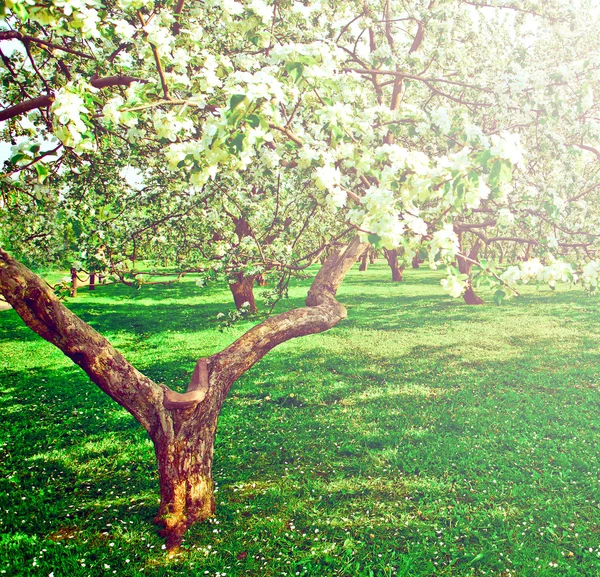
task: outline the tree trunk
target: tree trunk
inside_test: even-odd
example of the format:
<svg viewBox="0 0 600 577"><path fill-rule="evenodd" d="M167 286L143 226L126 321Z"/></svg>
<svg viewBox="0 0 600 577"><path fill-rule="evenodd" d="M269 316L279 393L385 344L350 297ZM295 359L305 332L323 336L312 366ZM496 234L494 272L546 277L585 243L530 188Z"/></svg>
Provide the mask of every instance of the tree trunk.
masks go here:
<svg viewBox="0 0 600 577"><path fill-rule="evenodd" d="M155 383L135 369L108 341L64 306L46 283L0 248L0 292L29 327L58 348L84 370L95 384L131 413L144 427L154 443L159 472L161 500L156 522L162 526L168 549L172 550L178 547L184 534L193 523L210 517L215 509L212 475L213 449L218 417L223 403L233 383L273 348L290 339L329 330L347 315L345 307L334 298L346 274L367 246L356 237L348 246L332 252L317 274L308 293L305 306L270 317L252 328L223 350L197 363L186 393L175 392L165 385Z"/></svg>
<svg viewBox="0 0 600 577"><path fill-rule="evenodd" d="M369 252L369 262L371 265L375 263L375 261L376 255L374 250L370 251Z"/></svg>
<svg viewBox="0 0 600 577"><path fill-rule="evenodd" d="M415 269L419 269L420 265L420 261L418 255L415 255L412 260L412 268Z"/></svg>
<svg viewBox="0 0 600 577"><path fill-rule="evenodd" d="M90 272L89 281L89 290L95 290L95 286L96 276L94 272L92 271Z"/></svg>
<svg viewBox="0 0 600 577"><path fill-rule="evenodd" d="M255 277L256 283L257 285L263 287L268 285L267 281L264 275L262 274L256 275L256 279Z"/></svg>
<svg viewBox="0 0 600 577"><path fill-rule="evenodd" d="M363 272L368 270L369 261L368 252L369 251L365 251L361 258L361 263L358 270Z"/></svg>
<svg viewBox="0 0 600 577"><path fill-rule="evenodd" d="M387 261L392 273L392 282L401 282L403 279L403 275L404 265L399 266L398 259L398 249L390 250L384 249L384 253Z"/></svg>
<svg viewBox="0 0 600 577"><path fill-rule="evenodd" d="M253 291L255 276L253 275L246 276L242 273L238 273L233 276L236 279L234 283L230 283L230 289L232 293L237 310L239 311L245 303L248 303L248 312L253 313L257 313L257 308Z"/></svg>
<svg viewBox="0 0 600 577"><path fill-rule="evenodd" d="M161 535L166 538L167 549L174 550L180 545L183 536L190 526L196 522L206 520L215 514L214 485L212 475L213 452L216 429L216 418L209 423L204 423L200 425L188 417L178 434L162 432L154 441L158 468L161 500L158 513L153 522L162 526Z"/></svg>
<svg viewBox="0 0 600 577"><path fill-rule="evenodd" d="M468 259L457 255L457 262L460 273L465 274L468 276L466 291L463 294L464 302L468 305L480 305L485 303L474 291L471 279L471 271L474 263L477 259L479 251L484 244L478 238L468 255ZM462 252L462 234L459 234L459 239Z"/></svg>
<svg viewBox="0 0 600 577"><path fill-rule="evenodd" d="M72 266L70 270L71 274L71 285L70 296L72 297L76 297L77 295L77 286L78 282L77 277L77 268Z"/></svg>

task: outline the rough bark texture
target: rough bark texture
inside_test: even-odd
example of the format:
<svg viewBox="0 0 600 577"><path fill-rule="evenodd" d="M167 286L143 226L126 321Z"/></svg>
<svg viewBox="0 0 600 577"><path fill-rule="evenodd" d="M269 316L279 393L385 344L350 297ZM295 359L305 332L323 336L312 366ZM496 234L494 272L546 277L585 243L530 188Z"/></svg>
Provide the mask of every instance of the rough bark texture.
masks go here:
<svg viewBox="0 0 600 577"><path fill-rule="evenodd" d="M366 248L356 237L348 246L332 252L319 271L307 296L306 306L271 317L254 327L225 349L207 359L201 359L196 366L186 393L178 393L143 376L101 335L66 308L42 280L0 248L0 292L29 327L57 347L83 369L94 383L131 413L146 429L154 444L159 473L161 501L155 521L160 524L169 550L177 549L184 534L193 523L210 517L215 509L212 473L213 451L218 418L223 403L233 383L275 346L289 339L329 330L346 316L346 309L334 297L344 277Z"/></svg>
<svg viewBox="0 0 600 577"><path fill-rule="evenodd" d="M230 289L232 293L237 310L240 310L245 303L248 303L248 311L251 313L257 313L257 308L253 290L255 279L254 275L246 276L242 273L239 273L235 275L236 282L230 284Z"/></svg>
<svg viewBox="0 0 600 577"><path fill-rule="evenodd" d="M403 278L404 265L400 266L398 260L398 249L390 250L385 249L384 251L387 261L392 273L392 282L402 282Z"/></svg>
<svg viewBox="0 0 600 577"><path fill-rule="evenodd" d="M0 248L0 292L28 326L43 338L57 347L87 373L91 380L107 394L126 409L149 431L156 427L156 407L162 404L163 392L162 388L139 372L103 337L64 306L47 284Z"/></svg>
<svg viewBox="0 0 600 577"><path fill-rule="evenodd" d="M477 239L468 255L468 259L458 256L457 258L459 271L463 274L468 275L467 288L463 294L463 298L466 304L471 305L479 305L484 304L484 300L479 297L474 291L471 279L471 273L472 267L477 258L479 251L483 245L481 240ZM459 236L460 241L462 246L462 238Z"/></svg>

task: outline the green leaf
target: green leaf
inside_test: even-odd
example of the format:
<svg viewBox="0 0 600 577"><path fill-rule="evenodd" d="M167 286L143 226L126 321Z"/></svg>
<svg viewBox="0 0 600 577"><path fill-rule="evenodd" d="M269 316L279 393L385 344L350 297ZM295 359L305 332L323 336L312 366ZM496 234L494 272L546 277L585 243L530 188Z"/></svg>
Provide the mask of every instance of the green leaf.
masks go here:
<svg viewBox="0 0 600 577"><path fill-rule="evenodd" d="M243 141L246 135L243 133L238 133L228 144L230 152L237 154L243 150Z"/></svg>
<svg viewBox="0 0 600 577"><path fill-rule="evenodd" d="M25 158L27 157L22 153L18 153L13 156L10 159L11 164L16 164Z"/></svg>
<svg viewBox="0 0 600 577"><path fill-rule="evenodd" d="M502 168L502 164L500 160L496 160L493 164L492 168L490 172L489 181L491 186L494 187L498 186L500 182L500 175Z"/></svg>
<svg viewBox="0 0 600 577"><path fill-rule="evenodd" d="M503 300L506 296L506 292L500 289L497 289L494 295L494 302L499 306L501 305Z"/></svg>
<svg viewBox="0 0 600 577"><path fill-rule="evenodd" d="M36 163L38 164L35 164L35 168L38 175L38 181L39 183L43 183L48 177L50 173L49 169L44 165L40 163Z"/></svg>
<svg viewBox="0 0 600 577"><path fill-rule="evenodd" d="M510 164L505 161L503 161L500 168L499 183L509 183L512 179L512 168Z"/></svg>
<svg viewBox="0 0 600 577"><path fill-rule="evenodd" d="M256 128L261 125L260 119L257 115L253 114L249 116L246 119L248 123L252 128Z"/></svg>
<svg viewBox="0 0 600 577"><path fill-rule="evenodd" d="M21 3L15 3L12 8L13 11L17 17L25 22L28 18L28 12L24 5Z"/></svg>
<svg viewBox="0 0 600 577"><path fill-rule="evenodd" d="M487 169L487 165L488 161L492 158L492 154L489 149L484 151L478 155L478 161L482 166L485 169Z"/></svg>
<svg viewBox="0 0 600 577"><path fill-rule="evenodd" d="M482 269L487 269L488 267L488 261L485 259L479 259L479 263Z"/></svg>
<svg viewBox="0 0 600 577"><path fill-rule="evenodd" d="M368 238L368 242L372 245L376 247L379 243L381 241L381 237L375 234L369 234L367 238Z"/></svg>
<svg viewBox="0 0 600 577"><path fill-rule="evenodd" d="M243 102L246 98L246 96L241 94L236 94L231 96L229 106L230 110L232 111Z"/></svg>
<svg viewBox="0 0 600 577"><path fill-rule="evenodd" d="M294 62L286 64L286 69L295 83L298 83L303 74L304 70L304 65L300 62Z"/></svg>

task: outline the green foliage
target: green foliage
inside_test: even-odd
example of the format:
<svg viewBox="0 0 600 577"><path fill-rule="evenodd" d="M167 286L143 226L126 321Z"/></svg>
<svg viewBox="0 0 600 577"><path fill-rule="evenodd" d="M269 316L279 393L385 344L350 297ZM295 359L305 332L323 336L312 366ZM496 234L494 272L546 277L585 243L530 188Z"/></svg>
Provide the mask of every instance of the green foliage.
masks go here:
<svg viewBox="0 0 600 577"><path fill-rule="evenodd" d="M339 294L349 311L349 319L331 331L286 343L269 354L234 386L219 422L216 451L217 517L213 522L193 527L185 539L183 553L168 559L150 522L157 509L158 487L152 445L134 419L100 391L57 350L26 329L13 311L0 311L0 400L3 426L0 441L0 568L12 576L126 576L253 575L456 577L495 575L590 577L600 573L598 525L600 462L597 440L600 418L598 355L600 337L597 300L560 287L554 292L524 286L524 296L504 306L469 307L442 294L437 271L407 269L403 284L391 283L388 267L378 262L365 274L352 271ZM245 321L221 334L214 317L231 302L227 287L198 289L191 281L165 287L98 286L93 293L82 289L69 307L108 337L143 373L182 391L197 359L220 350L253 324ZM290 288L290 300L279 302L278 310L301 305L310 281L306 279Z"/></svg>

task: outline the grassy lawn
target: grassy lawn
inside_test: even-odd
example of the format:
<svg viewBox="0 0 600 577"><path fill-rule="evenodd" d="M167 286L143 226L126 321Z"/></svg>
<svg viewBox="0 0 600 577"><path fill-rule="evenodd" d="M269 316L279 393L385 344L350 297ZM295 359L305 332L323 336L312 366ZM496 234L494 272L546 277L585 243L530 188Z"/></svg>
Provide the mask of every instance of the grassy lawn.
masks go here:
<svg viewBox="0 0 600 577"><path fill-rule="evenodd" d="M89 382L84 374L59 352L27 329L13 311L0 311L0 575L49 576L145 575L276 576L520 576L595 577L600 574L600 317L597 299L576 290L549 291L526 287L523 296L502 306L469 307L442 294L437 272L406 270L404 283L392 284L387 266L380 262L364 273L353 270L340 290L340 300L348 305L349 318L329 332L285 343L267 356L235 385L220 420L216 448L217 518L189 530L182 554L168 559L151 520L158 506L158 485L152 445L134 419ZM81 289L68 306L112 341L139 369L158 381L184 389L197 358L215 353L250 325L246 324L219 333L215 316L231 308L231 295L220 287L197 288L192 280L168 287ZM297 282L281 309L300 305L310 281Z"/></svg>

